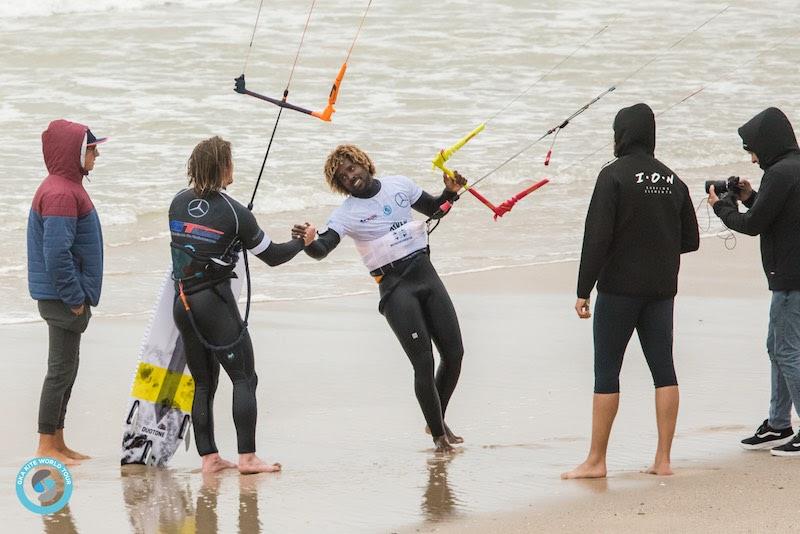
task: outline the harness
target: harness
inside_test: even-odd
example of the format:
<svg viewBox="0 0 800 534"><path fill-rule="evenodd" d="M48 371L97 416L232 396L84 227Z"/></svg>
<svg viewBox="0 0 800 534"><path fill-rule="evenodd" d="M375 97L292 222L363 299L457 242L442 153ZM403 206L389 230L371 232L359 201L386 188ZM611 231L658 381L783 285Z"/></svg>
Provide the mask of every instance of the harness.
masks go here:
<svg viewBox="0 0 800 534"><path fill-rule="evenodd" d="M231 242L223 253L218 256L201 256L191 244L180 245L170 242L173 268L172 277L178 286L178 295L188 316L191 326L202 345L208 350L215 352L228 351L241 343L247 333L251 299L251 283L247 250L243 248L241 240L237 236ZM217 288L218 284L233 277L237 257L241 253L243 257L245 268L247 291L245 318L239 322L240 330L238 335L233 342L223 345L215 345L211 343L202 335L191 310L184 284L190 281L208 281L210 285L201 289L212 289L222 301L226 301ZM237 221L238 232L238 218L233 207L228 203Z"/></svg>

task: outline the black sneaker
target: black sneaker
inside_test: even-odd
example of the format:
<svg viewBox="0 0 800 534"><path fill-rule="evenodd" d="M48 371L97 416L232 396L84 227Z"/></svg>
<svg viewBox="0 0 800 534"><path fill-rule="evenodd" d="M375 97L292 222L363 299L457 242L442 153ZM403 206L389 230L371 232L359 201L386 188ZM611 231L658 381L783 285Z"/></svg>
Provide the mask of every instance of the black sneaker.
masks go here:
<svg viewBox="0 0 800 534"><path fill-rule="evenodd" d="M771 454L775 456L796 456L800 457L800 431L791 441L781 446L775 447L771 449Z"/></svg>
<svg viewBox="0 0 800 534"><path fill-rule="evenodd" d="M784 429L774 429L768 425L768 420L764 420L762 424L756 431L754 435L741 441L741 446L745 449L752 450L771 449L786 444L792 440L793 435L793 431L791 427Z"/></svg>

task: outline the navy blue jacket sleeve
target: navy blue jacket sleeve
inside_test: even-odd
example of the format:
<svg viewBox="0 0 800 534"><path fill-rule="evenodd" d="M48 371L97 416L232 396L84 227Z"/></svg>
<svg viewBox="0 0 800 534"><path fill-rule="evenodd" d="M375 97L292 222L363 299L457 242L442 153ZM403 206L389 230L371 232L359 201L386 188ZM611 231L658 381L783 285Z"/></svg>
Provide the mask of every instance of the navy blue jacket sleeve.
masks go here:
<svg viewBox="0 0 800 534"><path fill-rule="evenodd" d="M77 218L65 216L44 216L43 221L43 247L45 267L61 300L71 307L75 307L85 303L87 297L80 283L77 270L71 248L75 239L77 223Z"/></svg>

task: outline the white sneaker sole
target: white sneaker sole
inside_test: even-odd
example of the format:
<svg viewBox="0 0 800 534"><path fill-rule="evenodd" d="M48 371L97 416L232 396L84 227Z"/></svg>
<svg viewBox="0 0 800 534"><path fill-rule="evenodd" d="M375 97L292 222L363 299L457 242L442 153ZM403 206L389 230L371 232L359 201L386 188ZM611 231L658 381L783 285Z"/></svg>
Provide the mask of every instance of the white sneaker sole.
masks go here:
<svg viewBox="0 0 800 534"><path fill-rule="evenodd" d="M795 457L800 457L800 449L789 451L772 449L770 452L773 456L790 457L797 456Z"/></svg>
<svg viewBox="0 0 800 534"><path fill-rule="evenodd" d="M773 440L759 444L754 445L746 444L740 442L741 447L746 450L764 450L771 449L775 447L779 447L785 444L790 442L794 437L794 435L787 436L789 437Z"/></svg>

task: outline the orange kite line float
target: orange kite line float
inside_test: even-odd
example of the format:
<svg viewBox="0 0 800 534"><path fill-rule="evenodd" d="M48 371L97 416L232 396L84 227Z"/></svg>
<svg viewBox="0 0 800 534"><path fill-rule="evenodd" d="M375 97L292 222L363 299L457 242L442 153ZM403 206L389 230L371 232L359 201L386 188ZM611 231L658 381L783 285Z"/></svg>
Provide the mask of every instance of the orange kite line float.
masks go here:
<svg viewBox="0 0 800 534"><path fill-rule="evenodd" d="M245 79L245 71L253 43L263 4L263 0L261 0L243 69L241 75L235 79L235 85L234 90L238 93L248 95L271 103L284 109L289 109L315 117L327 122L331 121L332 115L336 112L335 107L342 81L346 72L349 60L360 33L369 10L371 6L372 0L369 1L360 21L357 31L352 43L332 85L326 107L321 111L314 111L288 102L289 87L297 64L313 11L316 5L316 0L312 1L295 58L286 87L281 98L270 97L247 89Z"/></svg>

